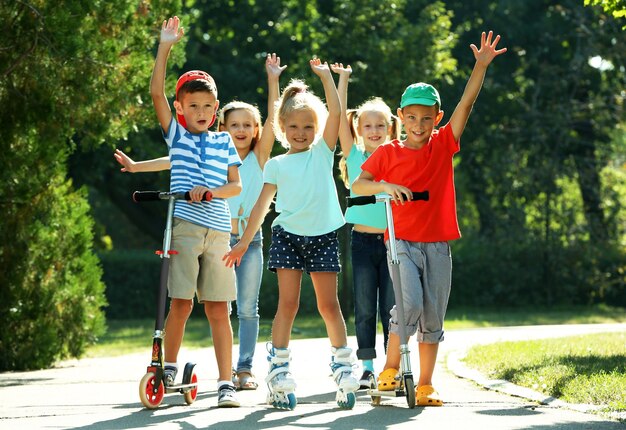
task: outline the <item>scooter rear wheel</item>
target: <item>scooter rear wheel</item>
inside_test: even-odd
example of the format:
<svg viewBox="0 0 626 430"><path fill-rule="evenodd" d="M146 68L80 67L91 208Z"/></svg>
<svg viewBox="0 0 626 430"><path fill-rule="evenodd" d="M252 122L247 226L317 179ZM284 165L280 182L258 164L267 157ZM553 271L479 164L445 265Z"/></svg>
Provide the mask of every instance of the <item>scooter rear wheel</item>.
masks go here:
<svg viewBox="0 0 626 430"><path fill-rule="evenodd" d="M147 409L156 409L161 403L165 394L165 390L162 380L156 392L154 392L155 379L155 375L153 372L149 372L144 375L139 384L139 396L142 403Z"/></svg>
<svg viewBox="0 0 626 430"><path fill-rule="evenodd" d="M196 399L198 390L198 380L197 376L195 372L194 371L191 375L190 380L185 383L195 384L195 386L188 391L184 392L184 398L187 405L191 405Z"/></svg>

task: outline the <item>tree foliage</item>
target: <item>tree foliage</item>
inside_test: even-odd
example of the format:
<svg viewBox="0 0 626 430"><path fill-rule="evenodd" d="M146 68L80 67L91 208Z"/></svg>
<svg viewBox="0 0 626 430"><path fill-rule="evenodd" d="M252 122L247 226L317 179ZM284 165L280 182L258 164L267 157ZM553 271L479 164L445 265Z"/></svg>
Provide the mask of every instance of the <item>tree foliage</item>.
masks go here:
<svg viewBox="0 0 626 430"><path fill-rule="evenodd" d="M4 326L0 341L1 351L0 370L44 367L59 357L78 356L103 330L104 287L100 280L101 271L93 250L93 225L84 190L77 190L67 178L67 158L78 149L88 151L108 139L120 139L137 127L147 123L150 111L144 103L153 59L147 41L152 39L160 18L181 6L179 1L138 2L127 0L86 2L75 0L49 2L44 0L0 2L0 18L8 29L0 45L0 114L3 124L0 181L0 201L4 219L0 226L0 274L1 296L0 313ZM173 57L180 61L182 52L177 52Z"/></svg>

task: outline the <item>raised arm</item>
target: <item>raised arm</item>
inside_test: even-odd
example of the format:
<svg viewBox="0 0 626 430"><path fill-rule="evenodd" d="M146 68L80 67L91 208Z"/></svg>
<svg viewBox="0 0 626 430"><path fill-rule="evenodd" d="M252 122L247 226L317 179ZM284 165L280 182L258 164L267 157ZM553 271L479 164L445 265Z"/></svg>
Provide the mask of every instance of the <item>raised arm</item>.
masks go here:
<svg viewBox="0 0 626 430"><path fill-rule="evenodd" d="M331 70L339 75L339 80L337 90L341 106L341 113L339 131L339 139L340 145L344 158L347 158L353 146L355 138L352 133L351 127L347 115L347 96L349 80L352 70L350 65L344 67L342 63L335 63L331 65Z"/></svg>
<svg viewBox="0 0 626 430"><path fill-rule="evenodd" d="M257 231L260 229L274 197L276 193L277 187L273 184L265 183L255 205L251 212L248 223L239 241L229 252L224 255L222 259L228 267L232 267L234 264L239 265L243 256L247 250Z"/></svg>
<svg viewBox="0 0 626 430"><path fill-rule="evenodd" d="M122 165L121 171L133 173L142 172L152 172L166 170L171 168L169 157L167 156L155 159L136 162L121 150L117 149L115 150L114 157L119 164Z"/></svg>
<svg viewBox="0 0 626 430"><path fill-rule="evenodd" d="M160 40L151 79L150 88L150 92L159 122L163 130L167 133L172 116L171 110L165 92L165 79L167 62L172 46L180 40L184 34L184 30L180 25L179 17L175 16L163 22L160 35Z"/></svg>
<svg viewBox="0 0 626 430"><path fill-rule="evenodd" d="M281 62L280 58L275 53L267 55L265 66L268 78L268 102L267 115L259 141L254 150L262 170L270 156L272 148L275 142L275 136L272 124L274 119L275 103L279 97L279 78L282 72L287 66L281 66Z"/></svg>
<svg viewBox="0 0 626 430"><path fill-rule="evenodd" d="M492 42L493 31L489 31L488 36L482 31L480 50L473 44L470 46L475 56L476 62L469 78L462 96L451 117L449 122L452 128L454 137L458 141L461 137L474 104L481 89L488 66L495 57L506 52L507 48L496 49L498 43L501 37L498 34Z"/></svg>
<svg viewBox="0 0 626 430"><path fill-rule="evenodd" d="M328 112L328 116L323 133L323 137L328 146L331 151L335 150L337 141L341 116L341 105L333 77L332 77L330 69L326 62L322 63L320 59L311 59L310 64L311 68L316 75L320 78L324 89Z"/></svg>

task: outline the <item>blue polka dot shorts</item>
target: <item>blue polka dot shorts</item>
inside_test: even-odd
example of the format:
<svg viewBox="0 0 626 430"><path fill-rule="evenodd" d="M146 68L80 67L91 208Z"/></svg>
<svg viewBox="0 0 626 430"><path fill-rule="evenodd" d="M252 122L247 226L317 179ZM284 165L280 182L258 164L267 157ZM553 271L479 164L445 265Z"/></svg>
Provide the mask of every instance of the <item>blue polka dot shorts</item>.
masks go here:
<svg viewBox="0 0 626 430"><path fill-rule="evenodd" d="M335 231L319 236L302 236L290 233L286 231L279 225L272 228L272 240L269 252L268 269L275 272L278 269L293 269L306 271L307 273L316 272L340 272L341 268L339 260L339 256L337 232Z"/></svg>

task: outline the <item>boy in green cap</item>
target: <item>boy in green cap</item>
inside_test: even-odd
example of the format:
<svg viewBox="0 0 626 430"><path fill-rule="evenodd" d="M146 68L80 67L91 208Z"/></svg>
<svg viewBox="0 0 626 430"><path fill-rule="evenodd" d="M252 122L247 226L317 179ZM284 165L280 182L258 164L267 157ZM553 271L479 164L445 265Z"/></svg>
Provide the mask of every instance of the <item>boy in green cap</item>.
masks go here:
<svg viewBox="0 0 626 430"><path fill-rule="evenodd" d="M404 127L406 139L402 141L396 140L380 146L362 165L363 172L353 184L354 192L361 195L390 194L394 203L392 207L404 305L404 322L409 336L416 333L419 344L420 374L416 389L416 405L421 406L442 406L443 402L432 384L439 343L443 340L443 322L450 292L452 263L448 241L461 238L457 219L452 157L460 148L460 139L475 101L480 91L488 66L495 57L506 52L506 48L496 49L500 36L493 37L493 32L482 33L480 50L473 43L471 46L476 62L463 94L448 123L435 130L443 116L440 97L433 85L418 83L408 86L402 96L398 115ZM400 361L400 340L398 334L398 316L395 306L391 312L389 341L385 366L378 379L378 390L393 390L398 382L395 378ZM412 191L429 190L430 201L412 201ZM384 238L388 242L388 231Z"/></svg>

